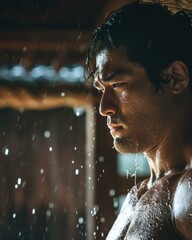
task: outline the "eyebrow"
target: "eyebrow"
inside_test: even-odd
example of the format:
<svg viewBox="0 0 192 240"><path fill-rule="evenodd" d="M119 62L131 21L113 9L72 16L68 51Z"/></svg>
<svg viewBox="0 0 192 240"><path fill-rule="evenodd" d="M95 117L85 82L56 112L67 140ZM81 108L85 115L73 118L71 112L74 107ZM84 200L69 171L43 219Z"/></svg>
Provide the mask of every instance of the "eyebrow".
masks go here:
<svg viewBox="0 0 192 240"><path fill-rule="evenodd" d="M115 71L112 73L107 77L103 77L103 79L101 79L105 82L108 82L112 80L118 76L124 75L132 72L128 69L121 69L116 71ZM100 79L98 80L93 80L93 86L96 88L100 88L101 85L99 81Z"/></svg>
<svg viewBox="0 0 192 240"><path fill-rule="evenodd" d="M131 70L127 69L121 69L117 70L113 72L107 76L105 77L104 75L102 80L105 82L107 82L113 80L113 79L122 75L129 74L131 73Z"/></svg>

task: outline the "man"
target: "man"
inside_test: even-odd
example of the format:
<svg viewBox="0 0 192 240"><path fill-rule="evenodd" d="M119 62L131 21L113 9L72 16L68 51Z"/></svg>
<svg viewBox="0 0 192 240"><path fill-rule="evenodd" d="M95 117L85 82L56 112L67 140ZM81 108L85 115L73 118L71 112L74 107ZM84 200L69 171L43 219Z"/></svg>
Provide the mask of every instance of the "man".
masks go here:
<svg viewBox="0 0 192 240"><path fill-rule="evenodd" d="M133 187L128 194L118 217L107 237L107 240L123 239L134 240L156 240L163 239L170 240L183 239L192 240L192 234L192 124L192 19L189 12L183 10L173 14L164 7L158 4L142 3L137 2L126 6L112 13L104 23L95 30L88 53L88 65L93 81L94 86L101 92L100 109L100 114L107 118L107 124L114 141L114 145L117 151L123 153L138 153L143 152L147 158L151 171L151 177Z"/></svg>

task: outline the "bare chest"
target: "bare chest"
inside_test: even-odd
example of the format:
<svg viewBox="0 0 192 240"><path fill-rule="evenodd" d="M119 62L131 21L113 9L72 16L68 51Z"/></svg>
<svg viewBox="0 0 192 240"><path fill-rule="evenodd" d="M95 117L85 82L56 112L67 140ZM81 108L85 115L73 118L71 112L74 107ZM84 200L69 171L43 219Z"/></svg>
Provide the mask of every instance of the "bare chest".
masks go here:
<svg viewBox="0 0 192 240"><path fill-rule="evenodd" d="M137 195L133 193L128 194L121 211L106 240L118 240L122 239L127 240L148 240L171 239L178 239L173 229L172 222L172 217L171 194L168 186L164 185L163 188L157 185L157 186L147 191L138 199Z"/></svg>
<svg viewBox="0 0 192 240"><path fill-rule="evenodd" d="M129 222L127 226L124 230L125 235L124 239L135 240L152 240L163 239L164 236L168 237L169 236L169 232L168 230L171 224L171 208L169 204L161 202L162 203L153 203L143 204L139 201L138 203L135 207L134 211L130 217ZM168 239L173 239L171 238L165 238Z"/></svg>

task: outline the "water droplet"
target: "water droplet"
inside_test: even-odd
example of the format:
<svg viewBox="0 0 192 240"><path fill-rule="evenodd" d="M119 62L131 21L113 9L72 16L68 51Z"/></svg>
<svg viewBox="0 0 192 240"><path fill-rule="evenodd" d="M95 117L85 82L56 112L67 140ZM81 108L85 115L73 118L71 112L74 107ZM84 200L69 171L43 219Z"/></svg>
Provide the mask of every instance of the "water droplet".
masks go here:
<svg viewBox="0 0 192 240"><path fill-rule="evenodd" d="M17 184L20 185L21 185L21 178L18 178L17 180Z"/></svg>
<svg viewBox="0 0 192 240"><path fill-rule="evenodd" d="M22 184L22 188L24 188L26 184L25 180Z"/></svg>
<svg viewBox="0 0 192 240"><path fill-rule="evenodd" d="M54 189L54 193L56 193L58 189L58 188L57 184Z"/></svg>
<svg viewBox="0 0 192 240"><path fill-rule="evenodd" d="M44 173L44 169L40 169L40 173L43 174Z"/></svg>
<svg viewBox="0 0 192 240"><path fill-rule="evenodd" d="M75 175L79 175L79 169L76 169L75 171Z"/></svg>
<svg viewBox="0 0 192 240"><path fill-rule="evenodd" d="M49 138L51 134L50 131L46 130L44 133L44 137L47 138Z"/></svg>
<svg viewBox="0 0 192 240"><path fill-rule="evenodd" d="M105 218L103 217L101 217L100 220L101 223L104 223L105 222Z"/></svg>
<svg viewBox="0 0 192 240"><path fill-rule="evenodd" d="M22 113L24 113L24 108L19 108L19 112Z"/></svg>
<svg viewBox="0 0 192 240"><path fill-rule="evenodd" d="M7 146L4 146L2 150L2 152L5 153L3 154L7 156L9 154L9 150Z"/></svg>
<svg viewBox="0 0 192 240"><path fill-rule="evenodd" d="M19 188L18 187L17 183L16 185L15 183L15 189Z"/></svg>
<svg viewBox="0 0 192 240"><path fill-rule="evenodd" d="M63 92L61 92L61 96L64 97L65 95L65 93Z"/></svg>
<svg viewBox="0 0 192 240"><path fill-rule="evenodd" d="M34 215L36 211L33 207L32 212L33 216Z"/></svg>
<svg viewBox="0 0 192 240"><path fill-rule="evenodd" d="M74 147L75 152L77 149L77 147Z"/></svg>
<svg viewBox="0 0 192 240"><path fill-rule="evenodd" d="M114 208L118 208L118 204L119 206L118 201L116 198L113 200L113 204Z"/></svg>
<svg viewBox="0 0 192 240"><path fill-rule="evenodd" d="M47 210L46 212L46 216L49 217L51 216L51 210Z"/></svg>
<svg viewBox="0 0 192 240"><path fill-rule="evenodd" d="M94 216L96 215L99 210L99 206L97 205L95 205L91 211L91 215Z"/></svg>
<svg viewBox="0 0 192 240"><path fill-rule="evenodd" d="M115 195L115 191L116 190L112 189L109 191L109 195L112 197L116 196Z"/></svg>
<svg viewBox="0 0 192 240"><path fill-rule="evenodd" d="M54 207L54 203L52 202L49 203L49 208L53 209Z"/></svg>
<svg viewBox="0 0 192 240"><path fill-rule="evenodd" d="M80 224L83 224L84 220L83 217L80 217L78 220L79 225Z"/></svg>
<svg viewBox="0 0 192 240"><path fill-rule="evenodd" d="M51 152L53 150L52 147L49 147L49 151Z"/></svg>
<svg viewBox="0 0 192 240"><path fill-rule="evenodd" d="M74 107L73 110L76 116L78 117L84 114L85 110L83 107Z"/></svg>
<svg viewBox="0 0 192 240"><path fill-rule="evenodd" d="M16 213L13 213L12 217L15 219L16 217Z"/></svg>
<svg viewBox="0 0 192 240"><path fill-rule="evenodd" d="M104 162L104 157L102 156L100 156L98 160L99 160L100 163Z"/></svg>
<svg viewBox="0 0 192 240"><path fill-rule="evenodd" d="M78 43L82 35L82 32L80 32L77 38L77 41ZM77 24L80 25L80 24L81 23Z"/></svg>
<svg viewBox="0 0 192 240"><path fill-rule="evenodd" d="M27 46L23 47L23 52L26 52L27 51L27 47L25 47Z"/></svg>

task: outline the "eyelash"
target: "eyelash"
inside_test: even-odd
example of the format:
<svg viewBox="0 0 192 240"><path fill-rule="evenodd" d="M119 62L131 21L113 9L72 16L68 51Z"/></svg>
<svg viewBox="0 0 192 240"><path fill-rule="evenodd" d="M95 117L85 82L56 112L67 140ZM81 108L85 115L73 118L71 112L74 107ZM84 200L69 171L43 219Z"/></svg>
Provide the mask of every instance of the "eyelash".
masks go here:
<svg viewBox="0 0 192 240"><path fill-rule="evenodd" d="M121 87L121 86L126 84L126 82L119 82L121 83L116 83L112 84L113 88L116 88Z"/></svg>
<svg viewBox="0 0 192 240"><path fill-rule="evenodd" d="M116 83L112 84L112 87L115 89L124 85L128 83L125 82L119 82L121 83ZM102 89L98 89L98 86L97 89L99 95L103 93L105 91Z"/></svg>

